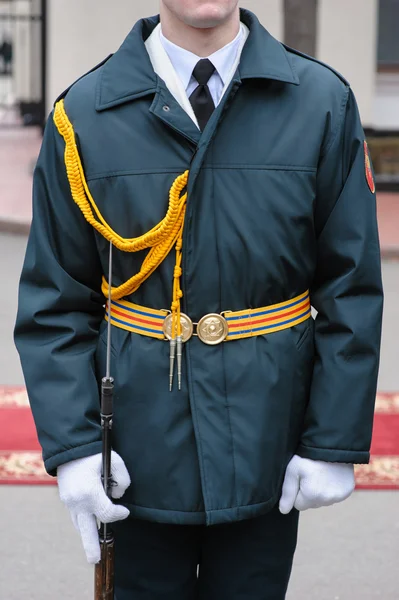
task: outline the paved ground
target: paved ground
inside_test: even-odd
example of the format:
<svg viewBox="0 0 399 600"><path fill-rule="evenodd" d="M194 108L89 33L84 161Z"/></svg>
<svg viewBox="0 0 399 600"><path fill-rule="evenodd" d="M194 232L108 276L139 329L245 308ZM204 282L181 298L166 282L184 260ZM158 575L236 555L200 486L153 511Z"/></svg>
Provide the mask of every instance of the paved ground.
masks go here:
<svg viewBox="0 0 399 600"><path fill-rule="evenodd" d="M304 513L301 519L299 542L292 579L287 600L399 600L399 494L395 492L358 492L348 501L335 507ZM4 486L0 488L0 529L2 536L0 547L0 600L87 600L93 597L93 569L86 565L79 541L66 510L59 501L56 488ZM0 272L5 286L0 304L0 344L1 384L19 384L23 382L17 355L12 342L12 331L16 306L16 290L26 242L25 237L0 234ZM385 262L384 267L386 302L382 359L379 388L382 392L399 390L399 371L397 363L399 331L399 262Z"/></svg>
<svg viewBox="0 0 399 600"><path fill-rule="evenodd" d="M31 219L31 203L32 169L39 151L41 140L40 128L11 128L1 129L1 113L0 115L0 230L12 231L27 230Z"/></svg>
<svg viewBox="0 0 399 600"><path fill-rule="evenodd" d="M399 578L398 570L399 540L399 527L398 494L394 492L358 492L343 505L302 513L298 548L287 600L398 600ZM56 489L0 487L0 529L3 534L3 542L0 546L0 599L5 600L91 600L93 596L93 569L86 564L83 552L66 510L58 500Z"/></svg>

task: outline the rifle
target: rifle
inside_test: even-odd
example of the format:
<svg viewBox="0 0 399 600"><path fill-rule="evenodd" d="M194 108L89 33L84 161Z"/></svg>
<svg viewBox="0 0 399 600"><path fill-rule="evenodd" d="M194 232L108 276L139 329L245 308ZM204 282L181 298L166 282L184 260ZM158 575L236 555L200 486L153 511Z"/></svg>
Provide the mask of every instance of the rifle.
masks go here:
<svg viewBox="0 0 399 600"><path fill-rule="evenodd" d="M110 243L109 264L109 280L108 316L107 356L106 361L106 376L102 379L101 390L101 416L102 438L102 481L105 493L112 501L112 484L111 461L112 439L113 401L114 381L110 374L111 348L111 299L112 277L112 242ZM99 529L99 537L101 552L101 560L95 567L95 600L114 600L114 535L109 525L101 523Z"/></svg>

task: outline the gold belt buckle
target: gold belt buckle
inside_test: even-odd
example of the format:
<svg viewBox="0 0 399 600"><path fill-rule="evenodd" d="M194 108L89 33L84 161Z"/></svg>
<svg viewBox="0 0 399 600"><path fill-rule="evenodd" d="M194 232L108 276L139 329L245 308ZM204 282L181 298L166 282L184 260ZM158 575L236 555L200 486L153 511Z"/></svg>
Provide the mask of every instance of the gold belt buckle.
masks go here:
<svg viewBox="0 0 399 600"><path fill-rule="evenodd" d="M197 335L202 342L208 345L217 345L223 342L227 338L229 330L228 329L228 324L226 320L222 315L215 313L210 313L201 318L197 325Z"/></svg>
<svg viewBox="0 0 399 600"><path fill-rule="evenodd" d="M226 320L222 315L215 313L208 314L202 317L199 322L194 324L192 320L185 313L181 313L180 318L182 330L182 342L185 343L190 340L193 335L197 335L202 342L208 345L217 345L223 342L228 337L228 324ZM165 318L163 325L163 332L166 339L170 341L172 338L172 313ZM196 333L194 333L194 325L196 325Z"/></svg>
<svg viewBox="0 0 399 600"><path fill-rule="evenodd" d="M184 343L188 341L192 337L194 329L192 320L186 314L182 313L180 315L180 319L182 330L182 342ZM172 337L172 325L173 315L169 314L165 319L163 323L163 332L167 340L171 341Z"/></svg>

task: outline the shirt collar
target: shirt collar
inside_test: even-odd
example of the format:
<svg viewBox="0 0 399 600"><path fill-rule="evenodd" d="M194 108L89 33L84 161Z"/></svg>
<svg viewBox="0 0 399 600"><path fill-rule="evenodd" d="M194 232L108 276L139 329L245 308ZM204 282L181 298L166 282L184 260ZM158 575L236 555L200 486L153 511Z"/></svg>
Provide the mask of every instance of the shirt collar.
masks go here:
<svg viewBox="0 0 399 600"><path fill-rule="evenodd" d="M173 43L164 36L161 29L160 34L160 40L185 88L187 90L195 67L199 60L205 57L200 57L189 51ZM243 25L241 24L240 30L236 37L228 44L214 53L207 57L211 61L219 75L224 86L230 73L232 65L236 59L238 50L243 33Z"/></svg>
<svg viewBox="0 0 399 600"><path fill-rule="evenodd" d="M159 79L154 72L145 44L146 40L151 34L160 21L159 15L138 21L123 43L121 47L98 71L95 105L97 111L103 111L135 100L145 96L153 95L158 91ZM299 86L300 82L295 67L295 56L265 30L255 15L247 10L241 8L241 21L249 28L250 33L242 52L237 76L240 80L257 79L273 80Z"/></svg>

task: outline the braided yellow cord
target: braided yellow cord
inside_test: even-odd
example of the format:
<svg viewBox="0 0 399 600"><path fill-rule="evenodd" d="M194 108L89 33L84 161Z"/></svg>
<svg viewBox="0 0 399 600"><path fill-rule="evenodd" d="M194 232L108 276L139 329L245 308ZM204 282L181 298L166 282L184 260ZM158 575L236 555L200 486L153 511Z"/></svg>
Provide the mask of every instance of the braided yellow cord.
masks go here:
<svg viewBox="0 0 399 600"><path fill-rule="evenodd" d="M182 239L187 197L187 191L181 196L181 192L187 185L189 170L177 177L170 189L168 211L164 218L148 232L136 238L123 238L112 229L105 220L96 204L87 184L82 164L76 143L74 129L66 114L63 99L56 104L53 119L59 133L65 141L65 152L64 156L67 174L73 200L79 207L88 223L92 225L102 236L120 250L127 252L135 252L150 248L142 264L140 272L118 287L112 287L111 292L112 300L117 300L135 292L141 285L158 267L176 244L176 263L174 275L172 311L173 315L173 337L181 334L180 317L180 300L183 295L180 287L182 250ZM108 283L103 276L102 291L104 296L108 298Z"/></svg>

